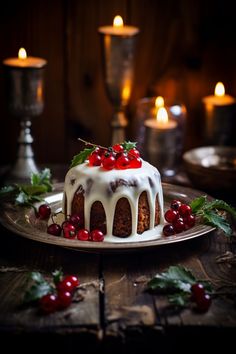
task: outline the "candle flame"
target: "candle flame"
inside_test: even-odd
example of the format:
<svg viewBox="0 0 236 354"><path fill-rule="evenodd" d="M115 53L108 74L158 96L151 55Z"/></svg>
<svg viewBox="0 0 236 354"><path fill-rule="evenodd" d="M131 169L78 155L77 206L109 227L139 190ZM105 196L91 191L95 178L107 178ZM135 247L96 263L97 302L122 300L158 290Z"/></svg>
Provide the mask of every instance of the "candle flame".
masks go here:
<svg viewBox="0 0 236 354"><path fill-rule="evenodd" d="M25 49L24 48L20 48L18 52L18 58L21 59L26 59L27 58L27 54Z"/></svg>
<svg viewBox="0 0 236 354"><path fill-rule="evenodd" d="M222 82L218 82L215 87L215 96L220 97L224 96L225 94L225 90L224 86Z"/></svg>
<svg viewBox="0 0 236 354"><path fill-rule="evenodd" d="M155 107L158 108L165 106L164 105L164 100L162 96L158 96L155 101Z"/></svg>
<svg viewBox="0 0 236 354"><path fill-rule="evenodd" d="M121 16L117 15L117 17L116 15L113 21L113 26L116 27L123 27L123 20Z"/></svg>
<svg viewBox="0 0 236 354"><path fill-rule="evenodd" d="M157 114L156 118L158 123L165 125L167 122L168 124L168 115L167 111L164 107L160 107L157 112Z"/></svg>

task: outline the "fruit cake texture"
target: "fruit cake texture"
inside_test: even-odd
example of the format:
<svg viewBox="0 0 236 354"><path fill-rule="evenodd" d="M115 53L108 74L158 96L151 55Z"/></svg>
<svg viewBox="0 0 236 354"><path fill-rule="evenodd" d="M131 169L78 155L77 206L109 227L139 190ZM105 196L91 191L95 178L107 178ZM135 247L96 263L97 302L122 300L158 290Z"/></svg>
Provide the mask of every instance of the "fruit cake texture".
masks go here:
<svg viewBox="0 0 236 354"><path fill-rule="evenodd" d="M142 234L144 231L151 230L160 223L163 223L163 196L160 175L157 169L142 159L142 167L137 169L132 169L119 170L115 169L107 171L98 166L91 167L85 162L70 169L67 174L65 180L63 198L63 211L65 215L78 214L82 220L82 226L89 230L100 229L104 234L122 237L126 237L138 234Z"/></svg>

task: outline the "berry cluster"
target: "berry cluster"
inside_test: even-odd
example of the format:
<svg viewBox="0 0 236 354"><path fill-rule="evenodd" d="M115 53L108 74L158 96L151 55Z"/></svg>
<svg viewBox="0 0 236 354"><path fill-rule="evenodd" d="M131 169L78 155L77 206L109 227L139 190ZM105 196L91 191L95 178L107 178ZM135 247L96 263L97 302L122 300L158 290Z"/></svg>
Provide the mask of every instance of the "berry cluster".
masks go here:
<svg viewBox="0 0 236 354"><path fill-rule="evenodd" d="M89 155L88 160L89 166L93 167L94 166L100 166L106 170L118 169L123 170L121 169L139 168L143 165L141 160L139 151L135 147L129 150L125 150L122 144L117 144L107 149L100 147L96 147L94 151Z"/></svg>
<svg viewBox="0 0 236 354"><path fill-rule="evenodd" d="M64 278L54 285L53 290L53 292L48 293L43 296L39 299L39 306L42 312L46 314L52 313L56 311L64 309L70 306L71 303L73 298L73 294L75 290L79 285L80 282L79 282L78 278L74 275L69 275L64 277L62 277Z"/></svg>
<svg viewBox="0 0 236 354"><path fill-rule="evenodd" d="M191 300L195 302L196 306L196 310L199 312L207 312L211 304L211 299L210 295L206 293L204 286L200 283L196 283L191 286L191 294L192 292Z"/></svg>
<svg viewBox="0 0 236 354"><path fill-rule="evenodd" d="M168 223L163 228L163 234L166 236L170 236L181 232L189 229L195 225L195 217L192 212L191 207L187 204L182 203L178 200L173 200L170 205L170 209L167 210L164 215L165 219Z"/></svg>
<svg viewBox="0 0 236 354"><path fill-rule="evenodd" d="M104 235L101 230L96 229L90 232L82 227L84 223L82 218L77 213L72 215L68 216L66 220L60 225L60 224L54 222L47 227L47 233L55 236L59 236L63 235L64 238L71 239L77 239L81 241L87 241L102 242L104 239ZM38 209L38 215L40 219L48 219L51 214L51 207L47 204L41 204ZM52 219L53 221L53 214Z"/></svg>

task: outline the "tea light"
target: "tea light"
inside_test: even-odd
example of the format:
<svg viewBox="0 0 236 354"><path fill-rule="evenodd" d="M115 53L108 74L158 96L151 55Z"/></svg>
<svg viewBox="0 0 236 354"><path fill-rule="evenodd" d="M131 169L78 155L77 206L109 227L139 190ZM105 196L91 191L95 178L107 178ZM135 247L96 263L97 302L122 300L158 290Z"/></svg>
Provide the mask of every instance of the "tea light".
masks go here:
<svg viewBox="0 0 236 354"><path fill-rule="evenodd" d="M235 122L236 118L236 99L228 94L225 94L225 90L224 86L222 82L218 82L215 87L214 95L207 96L203 98L204 112L204 139L207 144L226 145L231 145L234 140L234 131L236 124Z"/></svg>
<svg viewBox="0 0 236 354"><path fill-rule="evenodd" d="M121 36L119 37L126 36L133 36L137 34L138 34L139 30L140 29L134 26L125 25L121 16L117 15L113 20L113 26L103 26L99 27L98 31L103 34L106 35Z"/></svg>

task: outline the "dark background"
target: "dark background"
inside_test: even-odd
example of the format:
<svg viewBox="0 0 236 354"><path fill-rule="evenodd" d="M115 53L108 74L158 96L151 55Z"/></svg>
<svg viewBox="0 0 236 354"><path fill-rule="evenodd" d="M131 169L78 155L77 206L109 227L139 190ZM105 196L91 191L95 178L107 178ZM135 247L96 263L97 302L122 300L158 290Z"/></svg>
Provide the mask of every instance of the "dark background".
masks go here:
<svg viewBox="0 0 236 354"><path fill-rule="evenodd" d="M112 109L105 92L102 74L101 51L99 37L97 30L100 25L111 25L115 15L120 14L126 24L138 26L140 30L136 54L135 81L128 109L129 125L127 138L133 139L135 123L135 109L137 100L142 97L159 95L182 102L186 105L188 111L185 150L202 144L201 138L202 116L202 97L213 93L216 81L223 81L227 93L236 96L236 49L235 14L232 1L146 0L121 0L117 1L103 0L66 0L36 1L23 0L16 2L9 1L1 3L0 20L0 61L8 57L16 57L20 47L24 47L29 55L45 58L48 62L45 73L45 108L43 114L33 120L32 131L35 139L34 148L37 162L43 163L52 162L58 163L70 161L73 155L78 152L79 146L77 138L82 137L104 145L110 145L110 124ZM1 127L0 150L0 164L4 165L13 162L16 154L19 129L19 122L15 120L7 113L4 94L3 66L0 70L0 119Z"/></svg>

